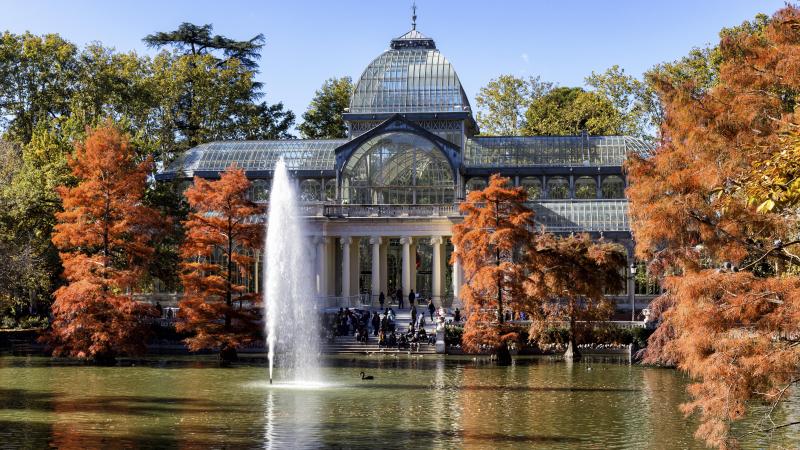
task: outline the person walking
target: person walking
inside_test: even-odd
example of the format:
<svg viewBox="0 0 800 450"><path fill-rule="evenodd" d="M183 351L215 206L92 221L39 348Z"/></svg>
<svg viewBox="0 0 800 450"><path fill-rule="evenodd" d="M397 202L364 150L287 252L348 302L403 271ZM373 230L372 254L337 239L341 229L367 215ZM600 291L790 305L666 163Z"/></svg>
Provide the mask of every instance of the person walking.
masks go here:
<svg viewBox="0 0 800 450"><path fill-rule="evenodd" d="M413 289L412 289L409 294L408 298L409 302L410 307L411 306L415 304L416 295Z"/></svg>
<svg viewBox="0 0 800 450"><path fill-rule="evenodd" d="M417 310L415 305L412 305L411 308L411 321L412 323L416 323L417 315Z"/></svg>
<svg viewBox="0 0 800 450"><path fill-rule="evenodd" d="M435 307L433 302L432 299L430 299L428 305L428 309L430 313L430 320L433 321L434 314L435 310Z"/></svg>
<svg viewBox="0 0 800 450"><path fill-rule="evenodd" d="M385 301L385 296L383 292L381 291L379 295L379 301L380 309L383 310Z"/></svg>
<svg viewBox="0 0 800 450"><path fill-rule="evenodd" d="M372 321L371 319L373 331L374 336L377 336L380 326L380 317L378 313L374 313L372 316Z"/></svg>
<svg viewBox="0 0 800 450"><path fill-rule="evenodd" d="M404 298L402 294L402 291L398 290L397 300L398 302L398 309L402 309L404 304Z"/></svg>

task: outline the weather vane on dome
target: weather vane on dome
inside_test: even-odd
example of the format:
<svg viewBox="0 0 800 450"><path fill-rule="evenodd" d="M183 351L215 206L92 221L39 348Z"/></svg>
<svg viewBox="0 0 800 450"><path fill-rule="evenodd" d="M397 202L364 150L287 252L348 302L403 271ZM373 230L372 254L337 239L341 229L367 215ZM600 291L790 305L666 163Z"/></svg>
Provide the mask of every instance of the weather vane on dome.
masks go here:
<svg viewBox="0 0 800 450"><path fill-rule="evenodd" d="M417 8L415 0L412 4L412 30L415 30L416 28L416 21L417 17L416 12Z"/></svg>

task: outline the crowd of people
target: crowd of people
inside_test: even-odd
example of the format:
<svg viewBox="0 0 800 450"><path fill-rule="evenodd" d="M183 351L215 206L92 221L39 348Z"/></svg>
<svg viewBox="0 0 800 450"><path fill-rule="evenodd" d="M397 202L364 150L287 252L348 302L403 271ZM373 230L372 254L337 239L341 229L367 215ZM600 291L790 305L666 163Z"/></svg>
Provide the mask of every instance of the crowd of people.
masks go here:
<svg viewBox="0 0 800 450"><path fill-rule="evenodd" d="M410 307L410 321L406 326L399 324L394 309L385 307L386 298L382 292L379 297L379 302L381 306L379 310L340 308L337 313L329 318L328 337L331 342L336 336L353 336L356 341L366 344L370 341L370 336L376 339L379 347L418 350L422 344L434 345L436 340L436 333L428 333L425 328L426 323L435 323L439 321L444 322L445 309L437 310L432 300L427 301L427 305L417 308L416 295L413 291L407 296ZM457 307L453 313L453 321L457 322L461 321L461 312ZM399 309L403 307L404 296L395 294Z"/></svg>

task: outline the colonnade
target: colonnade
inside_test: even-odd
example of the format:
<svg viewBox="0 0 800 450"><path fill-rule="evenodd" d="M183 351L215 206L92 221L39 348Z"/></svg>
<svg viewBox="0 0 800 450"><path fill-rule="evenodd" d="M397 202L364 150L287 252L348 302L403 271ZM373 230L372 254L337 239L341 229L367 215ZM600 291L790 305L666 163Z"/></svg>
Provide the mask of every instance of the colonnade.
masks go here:
<svg viewBox="0 0 800 450"><path fill-rule="evenodd" d="M400 249L400 274L398 281L405 299L412 289L419 293L416 284L416 265L417 245L422 243L429 244L432 250L430 295L438 306L447 293L446 278L448 266L446 246L450 236L385 236L372 235L368 236L314 236L314 269L317 295L324 297L352 297L360 294L359 290L361 249L359 243L362 237L368 239L371 268L370 293L374 302L382 291L389 300L393 293L388 292L388 258L390 239L399 239ZM463 272L457 260L452 266L452 292L454 298L458 298L463 279Z"/></svg>

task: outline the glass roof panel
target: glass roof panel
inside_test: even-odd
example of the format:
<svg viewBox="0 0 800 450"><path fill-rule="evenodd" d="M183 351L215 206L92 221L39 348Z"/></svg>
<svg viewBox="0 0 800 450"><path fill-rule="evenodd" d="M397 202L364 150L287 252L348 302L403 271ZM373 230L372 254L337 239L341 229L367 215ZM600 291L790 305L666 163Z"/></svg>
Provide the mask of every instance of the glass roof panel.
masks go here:
<svg viewBox="0 0 800 450"><path fill-rule="evenodd" d="M631 231L628 219L628 200L594 200L586 201L564 200L562 201L539 201L527 203L535 212L534 221L538 224L543 225L549 232L590 232Z"/></svg>
<svg viewBox="0 0 800 450"><path fill-rule="evenodd" d="M643 153L653 145L639 139L627 136L491 136L483 137L479 136L467 140L464 153L464 165L469 168L519 167L538 166L621 166L629 152Z"/></svg>
<svg viewBox="0 0 800 450"><path fill-rule="evenodd" d="M308 171L335 171L335 149L347 141L338 138L337 140L285 140L263 141L219 141L202 144L189 150L182 156L169 165L160 175L170 177L193 177L195 172L221 172L234 163L247 171L271 171L279 158L283 156L289 170Z"/></svg>

